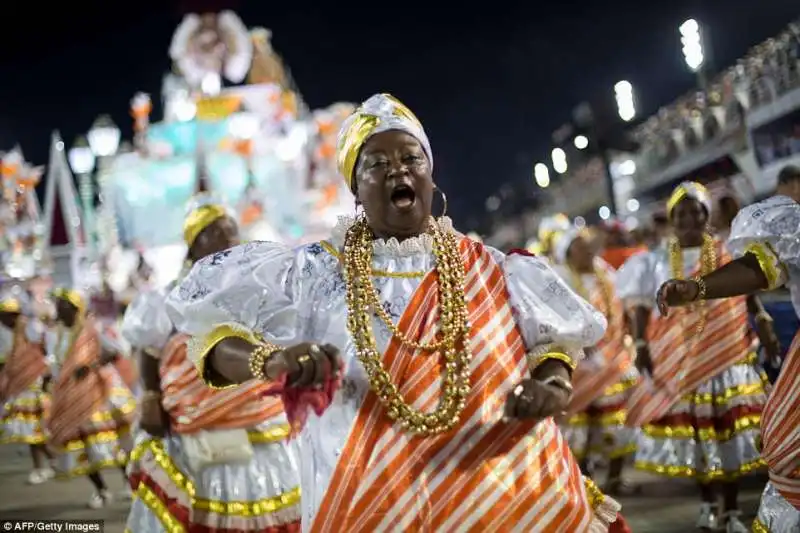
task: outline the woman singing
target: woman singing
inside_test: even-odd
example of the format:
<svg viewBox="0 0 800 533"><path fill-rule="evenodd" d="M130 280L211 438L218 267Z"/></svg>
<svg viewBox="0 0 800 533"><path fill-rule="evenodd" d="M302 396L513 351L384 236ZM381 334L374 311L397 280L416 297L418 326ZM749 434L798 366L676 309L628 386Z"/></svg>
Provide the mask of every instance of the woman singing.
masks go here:
<svg viewBox="0 0 800 533"><path fill-rule="evenodd" d="M189 351L203 377L213 386L228 387L257 378L282 397L290 420L300 433L303 529L310 532L445 531L538 531L544 533L606 531L619 506L584 480L552 417L566 410L572 388L569 378L583 348L601 340L606 326L604 317L567 287L542 261L524 254L506 256L455 233L449 220L430 217L434 186L430 145L421 125L409 109L387 94L368 99L343 125L338 144L338 165L363 212L354 219L343 219L329 240L293 250L278 244L257 241L204 258L168 297L168 309L177 328L199 338Z"/></svg>
<svg viewBox="0 0 800 533"><path fill-rule="evenodd" d="M275 533L299 531L300 509L299 471L296 443L289 440L290 429L279 398L267 395L269 385L261 381L252 381L236 389L216 390L206 387L193 364L187 357L187 336L176 332L164 306L167 289L142 293L127 310L122 327L123 334L142 354L141 363L145 392L142 403L141 427L146 431L131 456L130 476L132 485L138 496L129 514L127 529L139 533L187 531L220 532L264 532ZM240 242L236 223L223 206L202 195L190 210L184 225L184 236L190 261L218 254ZM215 457L211 460L199 449L209 449Z"/></svg>
<svg viewBox="0 0 800 533"><path fill-rule="evenodd" d="M666 248L633 256L617 274L619 294L633 310L637 365L647 374L631 393L627 423L632 427L642 426L636 454L636 467L664 475L693 478L700 483L702 502L697 528L714 529L718 524L731 533L746 532L738 507L738 477L763 465L756 445L762 408L766 399L762 375L752 366L755 359L748 322L748 309L744 298L715 301L686 308L665 318L652 314L657 288L668 279L689 279L709 273L729 260L728 253L705 231L712 205L706 189L698 183L686 182L676 188L667 203L667 214L674 231ZM724 499L721 516L715 504L718 491Z"/></svg>
<svg viewBox="0 0 800 533"><path fill-rule="evenodd" d="M617 295L615 273L605 261L596 256L583 232L572 228L555 239L554 257L558 263L554 268L570 285L573 290L603 312L608 322L606 333L590 355L579 364L573 377L575 391L567 411L569 416L564 431L573 452L582 461L584 472L591 472L593 463L606 462L609 466L608 482L605 488L610 494L625 492L627 488L622 477L625 458L635 451L637 431L625 425L627 400L631 389L639 378L633 362L632 348L626 330L625 310L622 302Z"/></svg>
<svg viewBox="0 0 800 533"><path fill-rule="evenodd" d="M764 201L744 208L735 219L731 229L729 247L739 258L696 280L673 279L663 284L658 293L659 306L663 314L667 314L667 307L691 304L699 301L733 297L773 289L785 284L789 286L796 312L800 315L800 168L789 166L780 172L777 195ZM800 446L800 332L794 339L779 377L764 409L762 420L762 456L769 466L770 481L763 494L758 518L753 527L754 533L796 533L800 528ZM762 320L769 321L768 315Z"/></svg>

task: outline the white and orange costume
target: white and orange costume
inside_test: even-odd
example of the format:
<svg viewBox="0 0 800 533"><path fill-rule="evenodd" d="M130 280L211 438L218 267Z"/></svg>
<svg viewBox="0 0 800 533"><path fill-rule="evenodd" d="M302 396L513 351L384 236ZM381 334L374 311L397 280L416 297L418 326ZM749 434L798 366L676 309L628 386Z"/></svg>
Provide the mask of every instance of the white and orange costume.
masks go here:
<svg viewBox="0 0 800 533"><path fill-rule="evenodd" d="M762 456L769 468L770 481L763 494L758 517L752 528L755 533L792 533L800 530L800 441L800 333L797 334L789 350L779 377L764 409L762 420ZM733 222L729 240L729 248L738 255L751 253L757 258L771 290L785 284L790 288L795 311L800 315L800 204L786 196L777 196L744 208Z"/></svg>
<svg viewBox="0 0 800 533"><path fill-rule="evenodd" d="M630 308L641 306L652 309L646 333L654 369L654 376L644 375L631 394L628 406L627 422L630 427L641 427L635 459L636 468L671 477L689 477L703 483L730 481L764 466L757 445L763 406L766 401L766 375L755 367L754 338L749 326L745 297L709 301L672 310L666 318L653 309L658 288L669 279L687 279L706 274L731 260L722 244L707 237L703 247L679 249L677 244L637 255L628 260L617 273L618 293ZM695 198L711 212L710 199L702 185L689 182L679 185L668 202L668 213L686 196ZM702 520L715 520L715 514L708 504L701 507Z"/></svg>
<svg viewBox="0 0 800 533"><path fill-rule="evenodd" d="M160 361L161 404L170 418L167 438L155 438L143 432L138 437L129 468L130 481L137 496L128 518L127 529L134 533L177 532L252 532L279 533L300 531L300 491L297 442L290 439L291 432L280 398L268 395L268 386L261 382L252 382L235 389L215 390L206 386L187 354L187 335L176 333L165 306L166 289L143 292L127 309L122 328L123 335L132 345ZM218 204L201 204L190 210L184 231L188 245L207 226L228 212Z"/></svg>
<svg viewBox="0 0 800 533"><path fill-rule="evenodd" d="M48 351L62 362L53 389L52 408L46 424L51 444L59 453L57 464L58 475L67 477L87 475L106 468L118 468L125 465L131 448L130 428L135 416L136 406L129 384L124 381L116 364L101 364L104 346L109 347L102 337L101 328L91 316L85 316L85 299L75 290L59 289L53 292L55 297L65 299L80 311L73 327L60 329L48 342ZM81 367L89 367L89 373L80 379L75 373ZM123 374L129 374L122 363Z"/></svg>
<svg viewBox="0 0 800 533"><path fill-rule="evenodd" d="M599 257L594 257L595 272L591 274L580 274L571 269L566 262L567 251L574 240L582 234L578 229L570 229L556 237L554 243L554 258L558 263L553 269L570 284L572 289L602 312L608 321L608 327L604 336L587 358L578 365L572 377L574 392L567 413L569 417L562 429L575 456L581 460L606 461L630 455L636 448L637 430L626 426L626 406L631 389L637 382L639 375L633 363L633 355L630 344L626 339L625 312L622 300L616 295L616 276L614 270Z"/></svg>
<svg viewBox="0 0 800 533"><path fill-rule="evenodd" d="M303 340L340 347L344 364L342 383L329 402L296 412L301 450L302 523L304 532L449 531L536 531L541 533L607 531L619 507L585 480L554 420L530 421L504 420L506 397L542 361L552 357L575 365L584 346L592 346L604 336L605 318L571 290L541 259L521 254L505 255L458 235L465 272L465 288L468 311L471 385L459 423L449 432L427 437L414 436L392 423L373 392L347 328L348 309L340 262L344 237L354 219L342 218L329 239L294 250L278 243L252 242L201 260L168 298L167 306L177 328L196 337L190 354L205 377L205 357L217 342L227 337L261 338L288 347ZM432 236L425 234L399 242L395 239L374 241L373 273L380 300L401 331L420 342L429 342L435 333L439 313ZM376 320L374 338L392 382L414 408L431 411L439 401L444 361L439 355L412 350ZM339 158L355 164L357 153L369 135L392 129L404 130L419 139L430 158L430 149L422 127L407 108L388 95L376 95L363 104L351 119L367 118L354 133L352 119L344 123ZM443 231L454 232L450 220L437 221Z"/></svg>
<svg viewBox="0 0 800 533"><path fill-rule="evenodd" d="M0 416L0 444L13 443L24 443L30 445L44 445L47 439L44 427L44 423L50 408L50 396L44 389L44 382L51 372L52 359L45 356L44 349L44 326L37 320L23 315L20 302L15 299L5 299L0 304L0 311L20 313L14 331L1 324L4 345L10 338L11 344L6 350L8 354L3 369L0 373L0 402L3 406ZM29 477L29 484L39 484L53 477L53 469L46 467L41 469L32 471Z"/></svg>

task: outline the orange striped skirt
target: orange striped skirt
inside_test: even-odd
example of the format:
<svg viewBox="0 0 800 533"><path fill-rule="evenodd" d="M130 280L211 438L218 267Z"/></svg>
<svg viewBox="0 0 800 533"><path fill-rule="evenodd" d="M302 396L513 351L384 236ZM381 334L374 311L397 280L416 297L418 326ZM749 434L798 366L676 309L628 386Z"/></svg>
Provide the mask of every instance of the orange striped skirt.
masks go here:
<svg viewBox="0 0 800 533"><path fill-rule="evenodd" d="M767 376L754 366L755 353L745 360L724 370L698 387L695 391L685 394L668 410L667 414L642 426L635 458L636 468L667 476L695 478L702 482L731 480L764 466L757 447L762 412L766 399Z"/></svg>
<svg viewBox="0 0 800 533"><path fill-rule="evenodd" d="M796 508L800 509L800 387L800 335L798 331L788 352L785 362L764 410L762 429L762 455L769 467L770 481L777 491Z"/></svg>

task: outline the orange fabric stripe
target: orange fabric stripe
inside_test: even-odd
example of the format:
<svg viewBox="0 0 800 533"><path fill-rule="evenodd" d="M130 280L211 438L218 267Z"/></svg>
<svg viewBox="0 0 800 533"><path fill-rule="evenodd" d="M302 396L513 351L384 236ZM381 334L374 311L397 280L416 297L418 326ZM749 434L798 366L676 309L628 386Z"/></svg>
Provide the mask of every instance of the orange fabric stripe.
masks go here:
<svg viewBox="0 0 800 533"><path fill-rule="evenodd" d="M795 507L800 509L800 331L794 339L773 390L769 397L762 414L762 456L769 466L770 480L783 497Z"/></svg>
<svg viewBox="0 0 800 533"><path fill-rule="evenodd" d="M252 381L235 388L219 390L208 388L200 378L195 366L188 357L186 343L187 335L177 334L172 337L161 353L160 366L162 401L165 409L169 414L173 429L178 433L192 433L200 430L250 428L283 414L283 406L279 397L267 396L267 385L258 381Z"/></svg>
<svg viewBox="0 0 800 533"><path fill-rule="evenodd" d="M78 380L74 375L77 369L83 365L91 366L99 362L101 343L93 322L90 317L82 326L78 335L71 345L70 350L62 366L53 391L53 403L50 417L47 423L53 442L58 445L65 443L77 433L80 427L92 414L100 409L108 396L108 385L100 372L90 372L85 378Z"/></svg>
<svg viewBox="0 0 800 533"><path fill-rule="evenodd" d="M499 531L514 528L533 510L542 514L528 519L537 523L537 532L556 533L569 523L571 531L585 531L591 516L580 473L553 421L502 423L501 418L506 396L526 374L525 345L511 314L503 273L482 245L463 238L459 247L465 262L472 360L471 391L458 427L447 434L424 438L411 436L395 428L372 392L367 393L311 528L316 533L340 531L363 532L380 530L388 520L396 530L421 531ZM443 366L438 354L418 353L392 338L382 360L404 397L417 407L429 412L438 401ZM429 342L438 319L438 274L429 272L415 292L397 326L412 338ZM550 498L554 503L547 509L538 509L537 501Z"/></svg>
<svg viewBox="0 0 800 533"><path fill-rule="evenodd" d="M14 341L13 346L2 372L4 376L2 382L4 386L0 390L0 399L6 400L14 397L22 393L48 372L49 368L45 360L44 352L41 344L30 342L27 338L25 332L27 321L26 317L19 317L14 333Z"/></svg>
<svg viewBox="0 0 800 533"><path fill-rule="evenodd" d="M656 311L651 316L648 331L651 355L654 365L654 377L643 376L632 392L628 404L627 424L632 427L638 427L662 416L685 394L695 389L707 380L744 359L752 351L745 296L720 300L711 300L704 303L706 316L705 325L701 333L697 335L697 327L701 319L700 311L689 307L673 309L667 317L660 317ZM720 265L730 262L730 256L723 250L719 250Z"/></svg>
<svg viewBox="0 0 800 533"><path fill-rule="evenodd" d="M630 351L625 345L625 312L623 303L614 291L612 295L610 314L606 316L608 323L606 333L596 347L600 354L600 364L594 364L588 360L578 364L572 379L574 391L568 410L569 416L582 412L588 408L593 401L600 397L607 388L619 382L634 362ZM598 309L604 310L605 305L603 292L598 281L590 294L590 302Z"/></svg>

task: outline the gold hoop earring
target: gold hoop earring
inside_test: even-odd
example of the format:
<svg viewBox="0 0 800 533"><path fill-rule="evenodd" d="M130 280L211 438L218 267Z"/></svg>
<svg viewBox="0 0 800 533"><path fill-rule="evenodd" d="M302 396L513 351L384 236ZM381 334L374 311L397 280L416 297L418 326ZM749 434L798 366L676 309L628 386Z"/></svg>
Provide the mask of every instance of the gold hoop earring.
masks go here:
<svg viewBox="0 0 800 533"><path fill-rule="evenodd" d="M434 192L438 192L441 196L443 204L443 210L441 214L438 218L440 218L446 216L448 205L447 197L446 195L438 186L434 185L434 189L433 190Z"/></svg>

